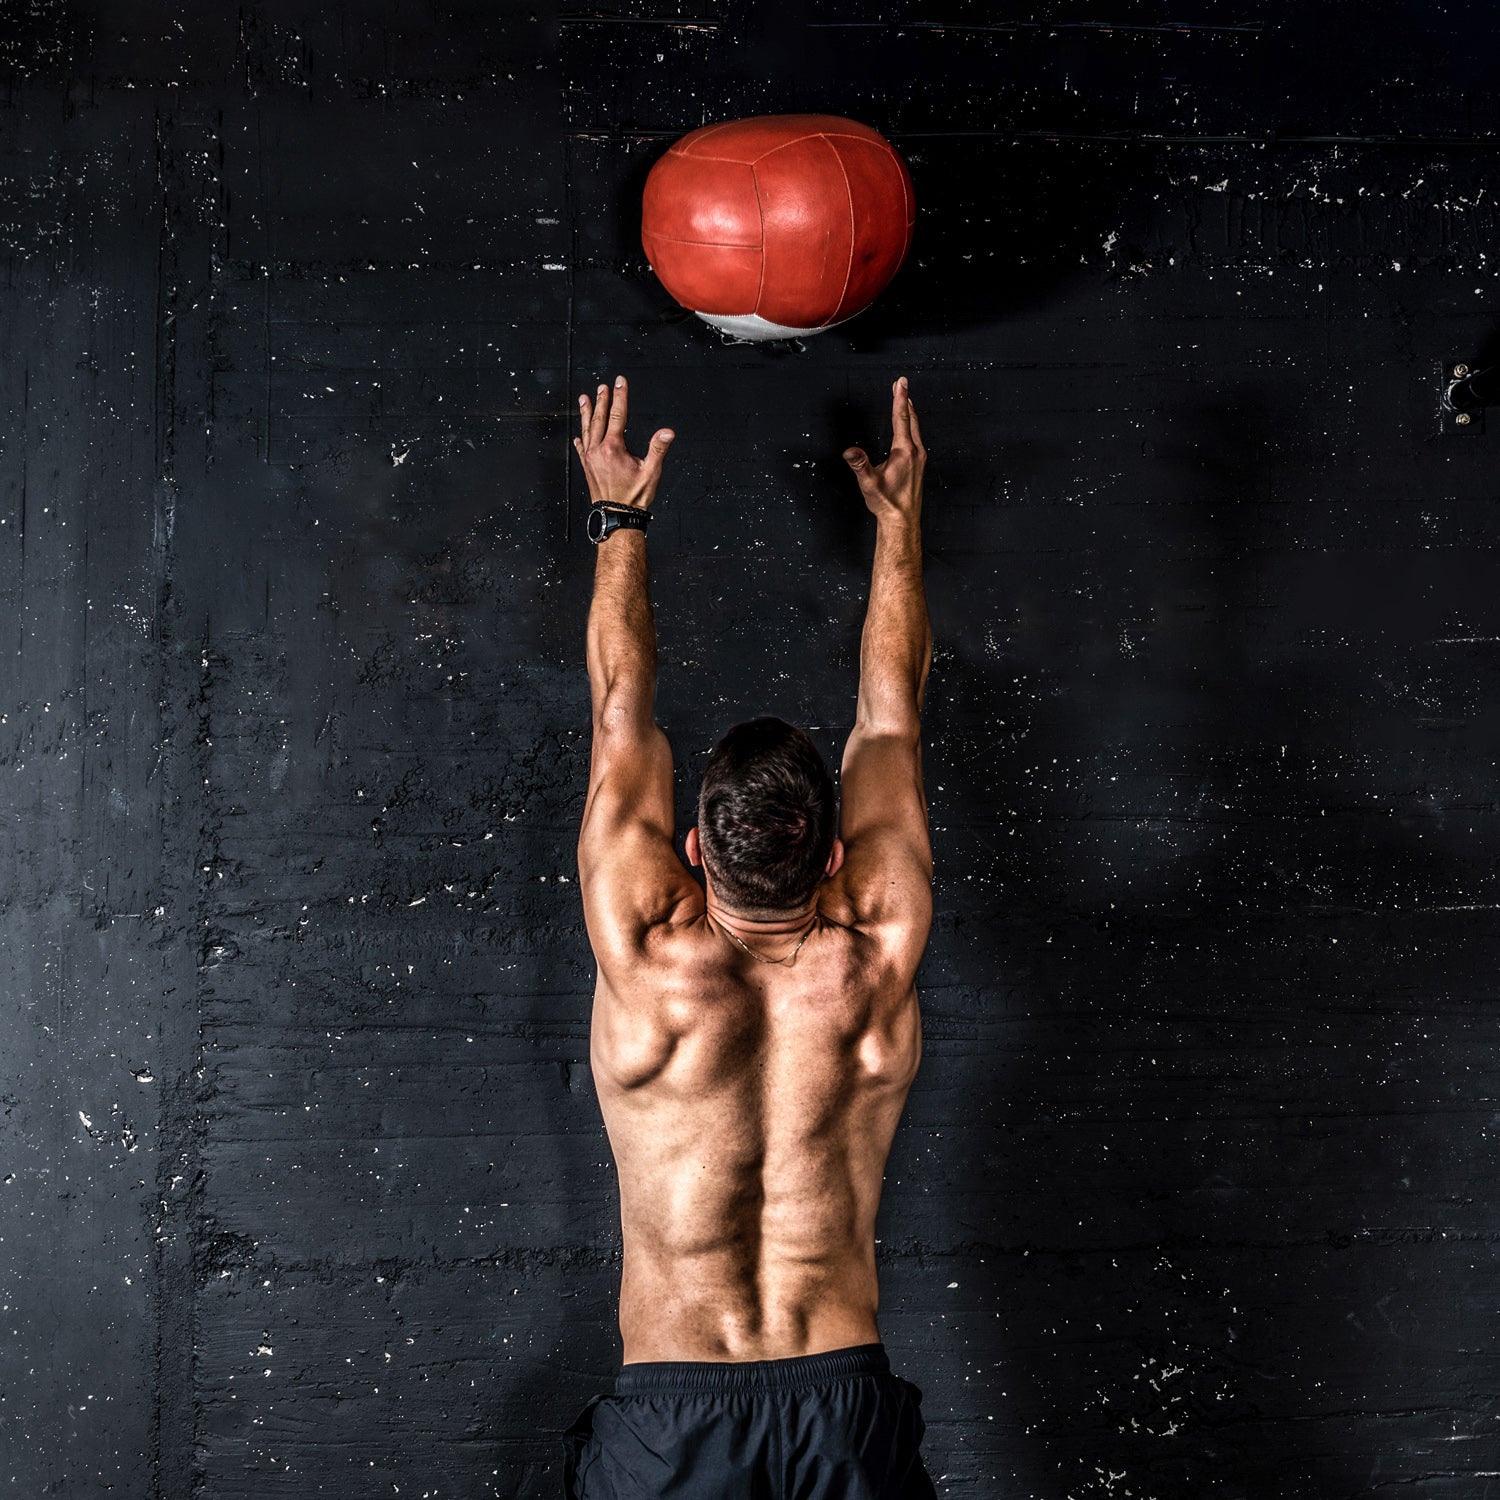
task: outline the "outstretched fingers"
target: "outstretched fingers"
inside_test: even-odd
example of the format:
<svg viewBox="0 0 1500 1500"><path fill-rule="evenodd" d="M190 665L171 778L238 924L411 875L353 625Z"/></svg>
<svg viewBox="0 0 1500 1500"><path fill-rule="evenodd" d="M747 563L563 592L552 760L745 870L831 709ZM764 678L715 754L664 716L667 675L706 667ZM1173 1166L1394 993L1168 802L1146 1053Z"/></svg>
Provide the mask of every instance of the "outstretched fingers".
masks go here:
<svg viewBox="0 0 1500 1500"><path fill-rule="evenodd" d="M585 440L586 446L593 447L602 441L606 435L611 405L609 387L601 383L597 388Z"/></svg>
<svg viewBox="0 0 1500 1500"><path fill-rule="evenodd" d="M893 382L893 401L892 414L893 448L910 445L912 441L911 416L907 379L903 376Z"/></svg>
<svg viewBox="0 0 1500 1500"><path fill-rule="evenodd" d="M675 435L671 429L663 428L655 432L649 442L642 467L654 475L659 475L666 455Z"/></svg>
<svg viewBox="0 0 1500 1500"><path fill-rule="evenodd" d="M844 451L842 457L862 482L872 468L868 455L861 447L853 446Z"/></svg>
<svg viewBox="0 0 1500 1500"><path fill-rule="evenodd" d="M612 398L606 393L606 399L609 403L607 430L609 436L623 438L626 423L628 404L628 386L625 376L616 376Z"/></svg>

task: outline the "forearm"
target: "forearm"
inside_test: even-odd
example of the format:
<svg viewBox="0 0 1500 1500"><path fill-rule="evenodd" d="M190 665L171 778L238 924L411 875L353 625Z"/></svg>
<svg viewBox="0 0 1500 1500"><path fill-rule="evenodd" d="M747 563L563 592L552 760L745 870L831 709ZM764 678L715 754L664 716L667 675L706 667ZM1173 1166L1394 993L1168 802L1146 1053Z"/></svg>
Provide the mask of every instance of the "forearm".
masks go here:
<svg viewBox="0 0 1500 1500"><path fill-rule="evenodd" d="M922 573L920 515L879 518L869 600L862 638L857 720L861 728L877 732L917 734L921 704L931 660L931 632Z"/></svg>
<svg viewBox="0 0 1500 1500"><path fill-rule="evenodd" d="M640 531L621 530L597 546L595 579L587 632L587 666L590 680L593 717L597 724L605 714L621 716L635 723L651 722L656 678L656 638L648 584L645 535Z"/></svg>

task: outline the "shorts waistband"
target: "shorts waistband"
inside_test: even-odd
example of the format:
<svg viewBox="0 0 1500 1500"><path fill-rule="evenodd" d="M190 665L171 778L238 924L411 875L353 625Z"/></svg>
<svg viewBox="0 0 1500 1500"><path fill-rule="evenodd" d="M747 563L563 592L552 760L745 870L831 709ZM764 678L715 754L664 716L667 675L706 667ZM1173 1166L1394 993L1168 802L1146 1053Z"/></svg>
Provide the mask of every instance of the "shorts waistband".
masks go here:
<svg viewBox="0 0 1500 1500"><path fill-rule="evenodd" d="M615 1395L630 1396L669 1391L712 1393L794 1387L868 1375L889 1374L890 1362L883 1344L875 1343L827 1351L811 1355L771 1360L738 1362L699 1361L634 1363L623 1366L615 1382Z"/></svg>

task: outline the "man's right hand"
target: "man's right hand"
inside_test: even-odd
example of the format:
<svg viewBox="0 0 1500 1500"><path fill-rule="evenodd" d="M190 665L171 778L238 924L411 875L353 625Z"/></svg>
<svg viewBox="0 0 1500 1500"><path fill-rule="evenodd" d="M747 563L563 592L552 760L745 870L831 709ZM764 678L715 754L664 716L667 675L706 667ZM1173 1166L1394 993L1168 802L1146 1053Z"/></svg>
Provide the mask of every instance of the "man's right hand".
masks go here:
<svg viewBox="0 0 1500 1500"><path fill-rule="evenodd" d="M583 465L592 502L648 508L654 498L661 476L663 461L675 434L668 428L660 429L652 436L644 459L636 459L624 445L628 402L628 384L624 376L618 376L612 397L609 385L599 384L594 401L584 394L579 397L582 436L572 441Z"/></svg>
<svg viewBox="0 0 1500 1500"><path fill-rule="evenodd" d="M917 519L920 514L923 474L926 456L915 411L909 398L907 378L902 376L893 383L892 444L887 458L882 464L873 464L863 449L856 446L846 450L843 456L854 472L867 507L879 519L890 517Z"/></svg>

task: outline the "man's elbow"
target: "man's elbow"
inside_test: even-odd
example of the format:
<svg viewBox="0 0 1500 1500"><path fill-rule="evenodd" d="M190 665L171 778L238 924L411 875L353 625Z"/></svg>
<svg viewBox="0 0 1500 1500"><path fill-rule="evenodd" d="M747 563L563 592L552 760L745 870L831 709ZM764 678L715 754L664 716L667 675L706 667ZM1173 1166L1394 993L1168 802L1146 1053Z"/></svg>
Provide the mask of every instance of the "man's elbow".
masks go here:
<svg viewBox="0 0 1500 1500"><path fill-rule="evenodd" d="M655 730L650 695L628 688L615 688L602 693L593 704L592 727L596 743L638 741Z"/></svg>
<svg viewBox="0 0 1500 1500"><path fill-rule="evenodd" d="M856 715L855 729L862 737L894 741L906 745L919 744L921 735L921 712L918 697L912 696L859 704Z"/></svg>
<svg viewBox="0 0 1500 1500"><path fill-rule="evenodd" d="M878 739L902 750L914 750L922 742L922 716L913 703L905 708L871 708L856 715L853 731L864 741Z"/></svg>
<svg viewBox="0 0 1500 1500"><path fill-rule="evenodd" d="M868 734L912 741L920 739L922 704L927 674L925 668L919 672L861 684L856 706L856 727Z"/></svg>

